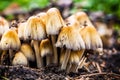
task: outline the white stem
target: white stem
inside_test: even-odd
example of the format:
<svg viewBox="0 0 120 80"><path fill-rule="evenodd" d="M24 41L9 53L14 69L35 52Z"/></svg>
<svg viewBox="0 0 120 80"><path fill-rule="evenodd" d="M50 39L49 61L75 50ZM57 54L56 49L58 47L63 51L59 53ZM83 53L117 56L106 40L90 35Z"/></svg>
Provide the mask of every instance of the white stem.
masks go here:
<svg viewBox="0 0 120 80"><path fill-rule="evenodd" d="M70 55L71 50L70 49L66 49L66 52L62 63L61 68L63 70L65 70L67 66Z"/></svg>
<svg viewBox="0 0 120 80"><path fill-rule="evenodd" d="M52 57L51 59L52 56L51 55L47 55L46 58L46 65L50 65L52 62L51 63Z"/></svg>
<svg viewBox="0 0 120 80"><path fill-rule="evenodd" d="M34 47L35 53L37 65L37 68L39 68L43 67L43 61L41 56L40 55L39 46L39 42L35 40L34 41L33 43Z"/></svg>
<svg viewBox="0 0 120 80"><path fill-rule="evenodd" d="M53 48L53 52L54 58L53 59L53 63L58 64L58 60L57 47L55 45L56 40L56 36L55 35L51 35L51 39Z"/></svg>
<svg viewBox="0 0 120 80"><path fill-rule="evenodd" d="M14 55L13 53L13 50L11 49L9 49L9 52L10 64L12 64L12 60Z"/></svg>

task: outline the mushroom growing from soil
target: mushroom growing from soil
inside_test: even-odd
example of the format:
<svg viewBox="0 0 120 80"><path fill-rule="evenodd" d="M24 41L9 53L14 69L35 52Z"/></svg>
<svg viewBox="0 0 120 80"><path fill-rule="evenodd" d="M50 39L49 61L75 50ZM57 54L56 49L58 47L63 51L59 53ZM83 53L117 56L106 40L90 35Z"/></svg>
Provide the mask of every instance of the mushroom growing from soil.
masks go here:
<svg viewBox="0 0 120 80"><path fill-rule="evenodd" d="M36 60L37 64L37 68L39 68L43 66L42 57L41 59L39 48L39 41L40 41L45 38L46 38L46 35L45 26L41 19L39 17L35 16L31 16L27 21L26 26L24 32L25 40L33 40L33 44L35 52Z"/></svg>
<svg viewBox="0 0 120 80"><path fill-rule="evenodd" d="M57 64L58 62L58 58L57 49L55 45L56 41L56 37L59 33L60 29L64 26L65 26L64 20L63 20L59 11L57 8L50 8L47 12L48 17L46 23L46 30L47 34L51 36L52 46L53 44L53 51L54 53L53 52L54 56L53 60L54 58L53 63Z"/></svg>
<svg viewBox="0 0 120 80"><path fill-rule="evenodd" d="M16 53L14 58L12 62L12 65L16 66L17 65L29 66L28 65L28 60L27 59L22 52L20 52L20 51Z"/></svg>
<svg viewBox="0 0 120 80"><path fill-rule="evenodd" d="M2 50L9 50L10 62L12 61L13 55L14 55L13 50L17 50L15 51L19 50L19 49L21 45L21 43L17 34L16 31L12 30L9 29L9 30L4 33L1 39L0 46Z"/></svg>
<svg viewBox="0 0 120 80"><path fill-rule="evenodd" d="M61 30L57 40L56 45L58 47L65 47L66 49L65 56L63 60L63 62L61 66L61 69L66 69L67 64L69 59L71 50L76 51L74 50L78 50L85 49L84 41L82 39L81 35L79 34L79 30L76 29L72 26L66 26L68 27L63 27Z"/></svg>
<svg viewBox="0 0 120 80"><path fill-rule="evenodd" d="M49 39L44 39L46 40L42 40L40 44L40 49L41 55L42 57L46 56L46 65L50 65L52 62L52 58L51 58L53 54L53 50L52 45Z"/></svg>
<svg viewBox="0 0 120 80"><path fill-rule="evenodd" d="M4 32L8 30L9 28L9 24L7 20L0 16L0 38L4 33Z"/></svg>

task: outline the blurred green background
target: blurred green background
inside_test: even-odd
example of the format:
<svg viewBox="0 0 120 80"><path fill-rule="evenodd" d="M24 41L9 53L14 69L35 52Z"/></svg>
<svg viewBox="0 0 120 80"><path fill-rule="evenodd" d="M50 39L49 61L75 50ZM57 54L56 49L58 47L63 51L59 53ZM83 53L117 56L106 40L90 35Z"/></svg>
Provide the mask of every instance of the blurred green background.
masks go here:
<svg viewBox="0 0 120 80"><path fill-rule="evenodd" d="M83 10L90 11L102 11L107 14L113 14L119 17L120 17L120 0L73 0L73 5L75 6L71 9L75 10L77 6L78 8L78 6L82 7ZM51 0L1 0L0 3L0 11L2 11L9 5L14 2L18 3L22 8L23 9L27 11L28 10L30 10L34 8L39 8L37 7L42 8L43 8L49 5L51 1L57 1L58 0L53 0L49 1Z"/></svg>

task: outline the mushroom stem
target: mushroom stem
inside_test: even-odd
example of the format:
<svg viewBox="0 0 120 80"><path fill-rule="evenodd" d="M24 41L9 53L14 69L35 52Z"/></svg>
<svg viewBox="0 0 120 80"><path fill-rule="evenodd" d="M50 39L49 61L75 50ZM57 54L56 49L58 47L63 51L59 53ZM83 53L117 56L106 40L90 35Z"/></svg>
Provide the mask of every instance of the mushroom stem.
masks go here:
<svg viewBox="0 0 120 80"><path fill-rule="evenodd" d="M71 64L71 67L69 72L76 72L76 70L78 66L77 64Z"/></svg>
<svg viewBox="0 0 120 80"><path fill-rule="evenodd" d="M70 49L66 49L65 55L63 61L62 66L61 64L61 69L64 70L66 69L70 55L71 50Z"/></svg>
<svg viewBox="0 0 120 80"><path fill-rule="evenodd" d="M53 59L53 63L58 64L58 60L57 47L55 45L56 39L56 35L51 35L51 39L53 48L53 52L54 58Z"/></svg>
<svg viewBox="0 0 120 80"><path fill-rule="evenodd" d="M52 57L51 59L52 56L51 55L47 55L46 58L46 65L50 65L51 63Z"/></svg>
<svg viewBox="0 0 120 80"><path fill-rule="evenodd" d="M41 55L40 57L39 45L37 44L39 44L37 40L34 40L33 42L35 53L37 65L37 68L39 68L43 67L43 61Z"/></svg>
<svg viewBox="0 0 120 80"><path fill-rule="evenodd" d="M3 50L2 54L1 55L0 64L2 65L6 55L7 51L8 50Z"/></svg>
<svg viewBox="0 0 120 80"><path fill-rule="evenodd" d="M10 64L12 63L13 55L13 50L11 49L9 49L9 52Z"/></svg>
<svg viewBox="0 0 120 80"><path fill-rule="evenodd" d="M72 65L71 63L68 63L66 71L68 74L70 71L70 69Z"/></svg>

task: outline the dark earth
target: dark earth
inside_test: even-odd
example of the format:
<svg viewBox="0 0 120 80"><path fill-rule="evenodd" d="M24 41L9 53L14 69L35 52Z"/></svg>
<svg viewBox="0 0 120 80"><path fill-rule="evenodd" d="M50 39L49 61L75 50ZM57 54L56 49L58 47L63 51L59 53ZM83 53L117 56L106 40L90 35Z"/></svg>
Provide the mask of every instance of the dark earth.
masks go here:
<svg viewBox="0 0 120 80"><path fill-rule="evenodd" d="M102 71L101 74L96 67L92 68L91 69L89 72L85 69L83 68L78 70L78 73L72 73L74 72L66 73L65 71L61 71L59 67L59 66L52 64L48 66L47 66L44 68L39 69L26 67L22 66L12 66L0 65L0 80L120 80L120 52L115 52L112 50L107 50L105 51L104 49L104 53L103 55L93 54L88 55L89 57L88 56L89 61L98 63L99 64ZM107 51L109 52L106 52Z"/></svg>

